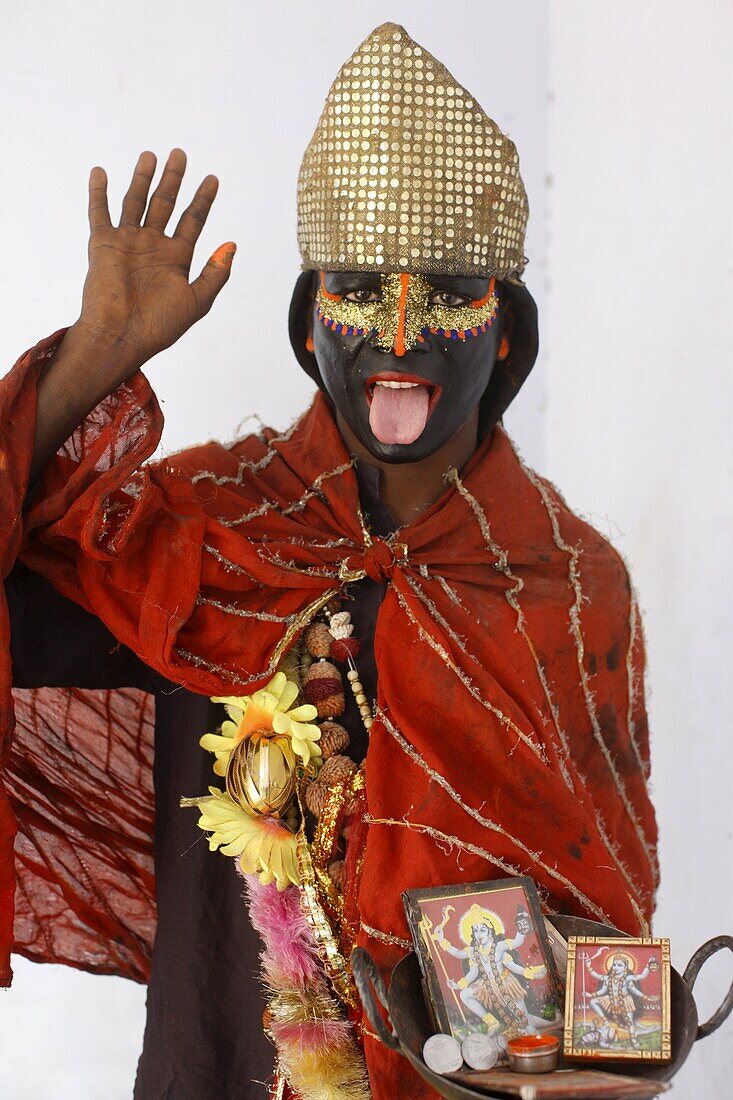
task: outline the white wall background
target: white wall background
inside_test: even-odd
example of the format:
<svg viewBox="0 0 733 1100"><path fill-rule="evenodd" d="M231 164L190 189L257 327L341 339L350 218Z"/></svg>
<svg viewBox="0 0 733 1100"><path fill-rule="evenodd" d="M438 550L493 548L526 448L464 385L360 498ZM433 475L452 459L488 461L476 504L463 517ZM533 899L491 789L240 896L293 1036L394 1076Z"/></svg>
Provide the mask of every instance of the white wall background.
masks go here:
<svg viewBox="0 0 733 1100"><path fill-rule="evenodd" d="M670 936L678 970L701 941L733 926L731 772L726 676L731 654L726 628L732 605L726 571L732 532L727 421L730 414L731 174L731 92L724 51L733 31L733 9L723 0L699 0L694 11L659 0L618 0L612 7L575 0L463 0L460 8L433 0L376 0L367 8L338 2L258 4L223 0L206 8L189 0L126 0L125 4L32 0L21 6L3 0L0 46L0 117L5 162L0 182L1 361L8 366L25 347L77 315L85 267L85 187L89 166L101 162L110 173L112 202L118 205L138 151L182 145L189 153L190 190L207 171L217 172L223 184L200 250L200 264L221 240L239 242L233 276L211 315L149 371L168 415L164 445L170 450L213 436L230 437L248 412L281 428L302 408L312 387L294 364L286 335L287 302L297 269L294 192L298 165L332 78L352 48L381 20L397 20L448 66L518 143L531 209L528 280L540 307L543 348L537 368L507 421L528 460L560 485L569 501L612 537L631 565L646 615L655 794L661 826L663 883L655 931ZM144 1018L144 989L116 980L17 961L14 989L0 997L0 1095L17 1100L123 1100L130 1096ZM678 1100L725 1100L733 1057L733 1024L694 1050L673 1091ZM733 973L732 960L717 956L699 980L703 1016L719 1002Z"/></svg>
<svg viewBox="0 0 733 1100"><path fill-rule="evenodd" d="M654 931L671 937L673 964L682 971L694 948L710 937L733 928L733 817L729 782L733 760L727 715L727 667L730 660L731 562L733 519L730 448L733 237L730 197L733 192L733 107L729 63L733 8L723 0L707 0L694 11L659 0L609 5L560 0L551 6L547 287L545 326L545 469L573 505L612 538L631 566L645 621L649 666L647 682L652 737L653 789L660 824L662 881ZM690 1100L733 1096L733 1023L692 1053L675 1086L675 1095ZM733 973L733 960L726 952L701 972L699 1002L705 1019L721 1000Z"/></svg>

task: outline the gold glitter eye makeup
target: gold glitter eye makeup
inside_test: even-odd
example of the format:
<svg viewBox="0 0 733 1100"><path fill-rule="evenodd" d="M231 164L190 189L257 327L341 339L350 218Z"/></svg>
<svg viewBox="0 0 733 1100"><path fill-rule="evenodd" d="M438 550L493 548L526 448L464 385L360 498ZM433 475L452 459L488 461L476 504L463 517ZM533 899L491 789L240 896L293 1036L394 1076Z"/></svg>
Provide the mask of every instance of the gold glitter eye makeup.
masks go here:
<svg viewBox="0 0 733 1100"><path fill-rule="evenodd" d="M478 300L466 301L464 297L435 289L426 277L420 274L394 273L381 277L381 293L373 289L354 290L345 295L329 293L325 286L325 272L321 272L316 304L316 315L323 325L338 334L349 336L372 336L376 345L399 356L432 334L463 341L478 336L491 326L498 312L499 301L495 291L495 279L491 278L486 296ZM453 305L439 302L440 297L454 298L461 304ZM368 295L363 301L353 300L356 294Z"/></svg>

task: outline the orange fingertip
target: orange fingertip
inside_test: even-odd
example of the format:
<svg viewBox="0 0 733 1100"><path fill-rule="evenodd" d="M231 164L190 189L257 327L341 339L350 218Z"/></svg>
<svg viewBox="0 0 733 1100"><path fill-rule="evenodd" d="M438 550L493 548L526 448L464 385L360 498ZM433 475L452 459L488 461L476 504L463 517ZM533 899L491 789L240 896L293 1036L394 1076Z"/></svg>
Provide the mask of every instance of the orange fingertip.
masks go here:
<svg viewBox="0 0 733 1100"><path fill-rule="evenodd" d="M235 242L229 242L220 246L213 254L210 261L213 266L221 268L230 266L237 249Z"/></svg>

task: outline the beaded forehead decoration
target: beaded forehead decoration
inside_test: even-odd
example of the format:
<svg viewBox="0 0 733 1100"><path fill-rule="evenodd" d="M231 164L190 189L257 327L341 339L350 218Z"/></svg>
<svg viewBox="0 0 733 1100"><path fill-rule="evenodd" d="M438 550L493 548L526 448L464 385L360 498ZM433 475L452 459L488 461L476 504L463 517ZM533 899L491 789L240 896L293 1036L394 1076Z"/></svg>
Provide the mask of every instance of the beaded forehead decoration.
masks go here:
<svg viewBox="0 0 733 1100"><path fill-rule="evenodd" d="M410 38L405 29L389 22L376 29L343 66L330 90L322 114L302 162L298 185L298 236L304 269L430 273L504 278L520 277L525 263L523 250L528 207L515 146L443 65Z"/></svg>

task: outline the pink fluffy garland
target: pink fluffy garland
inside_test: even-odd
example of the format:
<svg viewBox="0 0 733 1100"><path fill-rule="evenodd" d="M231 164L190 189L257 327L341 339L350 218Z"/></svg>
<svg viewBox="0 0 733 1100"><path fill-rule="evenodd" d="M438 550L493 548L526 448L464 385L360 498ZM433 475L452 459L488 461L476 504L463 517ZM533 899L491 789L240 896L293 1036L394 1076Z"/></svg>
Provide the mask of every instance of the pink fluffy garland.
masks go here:
<svg viewBox="0 0 733 1100"><path fill-rule="evenodd" d="M274 883L262 886L256 874L243 875L252 924L263 940L264 948L261 958L268 985L280 987L283 983L303 987L312 982L322 974L322 968L315 943L300 905L300 895L297 886L289 886L280 892Z"/></svg>
<svg viewBox="0 0 733 1100"><path fill-rule="evenodd" d="M300 1100L368 1100L370 1094L366 1066L352 1027L330 987L312 934L301 908L299 890L295 885L279 891L274 883L263 886L256 875L243 875L251 922L264 941L261 955L263 979L271 998L267 1029L277 1048L279 1068Z"/></svg>

